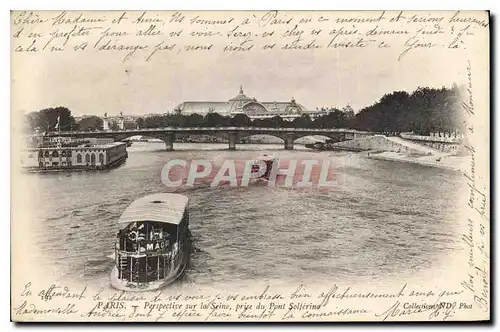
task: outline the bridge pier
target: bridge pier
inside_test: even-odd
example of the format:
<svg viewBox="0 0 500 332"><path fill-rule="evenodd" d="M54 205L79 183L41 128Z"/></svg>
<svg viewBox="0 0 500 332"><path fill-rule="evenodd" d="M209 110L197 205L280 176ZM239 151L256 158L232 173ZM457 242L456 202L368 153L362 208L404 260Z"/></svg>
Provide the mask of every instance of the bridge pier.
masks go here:
<svg viewBox="0 0 500 332"><path fill-rule="evenodd" d="M172 151L174 150L173 145L175 138L175 137L174 133L166 133L162 139L165 142L166 146L166 151Z"/></svg>
<svg viewBox="0 0 500 332"><path fill-rule="evenodd" d="M284 142L284 143L285 150L293 150L294 148L294 139L295 139L294 135L286 135Z"/></svg>
<svg viewBox="0 0 500 332"><path fill-rule="evenodd" d="M236 150L237 133L235 132L230 132L228 136L229 136L229 150Z"/></svg>

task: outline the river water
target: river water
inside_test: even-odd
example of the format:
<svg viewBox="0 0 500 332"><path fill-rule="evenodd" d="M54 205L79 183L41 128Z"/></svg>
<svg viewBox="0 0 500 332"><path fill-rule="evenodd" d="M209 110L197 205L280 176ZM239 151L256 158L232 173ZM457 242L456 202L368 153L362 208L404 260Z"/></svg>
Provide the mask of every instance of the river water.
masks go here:
<svg viewBox="0 0 500 332"><path fill-rule="evenodd" d="M301 280L311 278L334 280L376 280L389 277L414 275L420 271L439 267L461 247L456 235L459 221L456 203L462 184L462 177L448 171L415 165L368 159L353 153L329 152L327 154L339 175L338 187L328 191L311 191L258 185L238 188L206 186L174 189L190 197L190 227L195 248L190 265L180 283L220 285L235 281L266 280ZM57 278L107 284L113 261L107 256L112 255L119 215L133 200L152 193L174 191L162 183L160 173L166 162L172 159L214 159L221 158L246 159L267 153L283 158L315 158L318 153L298 146L292 151L284 151L282 145L237 145L237 151L227 151L227 144L175 144L176 151L164 152L164 143L136 143L129 149L129 159L119 168L103 172L30 174L25 196L35 205L31 230L39 256L38 264L45 266L45 271Z"/></svg>

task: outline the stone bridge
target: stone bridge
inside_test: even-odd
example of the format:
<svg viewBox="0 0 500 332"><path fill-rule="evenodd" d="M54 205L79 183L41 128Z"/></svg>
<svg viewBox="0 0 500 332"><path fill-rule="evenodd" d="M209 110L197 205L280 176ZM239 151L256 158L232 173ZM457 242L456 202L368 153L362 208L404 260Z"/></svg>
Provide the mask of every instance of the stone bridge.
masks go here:
<svg viewBox="0 0 500 332"><path fill-rule="evenodd" d="M271 135L283 139L285 149L289 150L293 149L294 141L302 137L314 135L319 135L328 137L338 141L354 139L362 135L372 135L372 133L353 130L336 128L332 129L300 128L270 128L248 127L183 127L179 128L169 127L163 128L137 129L114 131L102 131L86 132L82 131L54 132L48 133L47 136L58 136L79 138L94 137L102 138L111 137L116 141L120 141L133 136L146 136L160 139L165 142L167 150L172 151L176 135L227 135L229 143L229 150L235 150L237 142L243 138L255 135Z"/></svg>

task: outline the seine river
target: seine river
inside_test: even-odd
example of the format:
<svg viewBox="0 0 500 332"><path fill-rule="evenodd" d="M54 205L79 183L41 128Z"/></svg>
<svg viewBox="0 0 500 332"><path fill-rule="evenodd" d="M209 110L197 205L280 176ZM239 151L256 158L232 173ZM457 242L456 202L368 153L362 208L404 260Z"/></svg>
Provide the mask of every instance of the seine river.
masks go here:
<svg viewBox="0 0 500 332"><path fill-rule="evenodd" d="M448 171L415 165L368 159L353 153L327 152L339 176L338 186L333 190L321 192L259 185L238 188L202 186L175 190L190 197L190 227L195 248L191 258L191 264L180 283L223 285L229 282L251 280L303 280L312 278L334 280L374 280L394 276L411 276L424 269L437 268L461 247L456 233L459 221L456 202L462 184L462 177ZM175 144L175 152L164 151L164 144L137 142L128 148L129 156L125 164L116 169L98 173L89 172L64 174L28 174L30 181L25 195L39 208L33 210L33 232L40 257L39 264L46 266L47 272L61 279L99 282L107 286L113 262L108 256L112 254L119 215L133 200L152 193L174 191L161 183L160 172L167 161L173 159L247 159L266 153L285 158L315 158L318 153L301 147L286 152L281 145L237 145L237 151L227 151L227 144Z"/></svg>

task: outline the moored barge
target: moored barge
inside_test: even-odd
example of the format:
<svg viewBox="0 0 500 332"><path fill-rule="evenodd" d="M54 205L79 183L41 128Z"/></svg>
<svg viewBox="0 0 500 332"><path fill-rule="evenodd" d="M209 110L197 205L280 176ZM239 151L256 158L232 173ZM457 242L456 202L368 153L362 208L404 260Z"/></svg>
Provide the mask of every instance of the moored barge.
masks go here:
<svg viewBox="0 0 500 332"><path fill-rule="evenodd" d="M36 148L29 148L21 151L21 169L26 172L53 172L76 171L83 171L104 170L114 168L119 166L128 158L127 145L123 142L115 142L111 143L98 145L93 144L71 145L64 145L60 143L53 145L47 145Z"/></svg>

